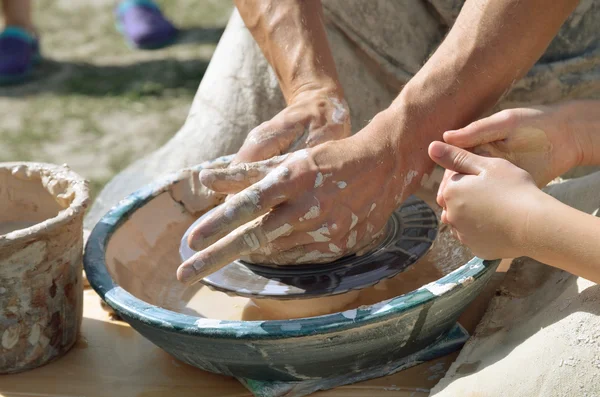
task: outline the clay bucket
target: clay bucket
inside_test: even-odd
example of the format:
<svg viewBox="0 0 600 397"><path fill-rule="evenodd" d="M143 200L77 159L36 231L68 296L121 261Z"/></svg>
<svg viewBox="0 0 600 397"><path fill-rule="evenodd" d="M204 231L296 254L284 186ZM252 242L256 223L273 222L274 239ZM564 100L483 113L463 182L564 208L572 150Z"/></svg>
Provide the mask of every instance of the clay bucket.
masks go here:
<svg viewBox="0 0 600 397"><path fill-rule="evenodd" d="M86 181L66 167L36 163L0 163L0 373L15 373L40 366L65 354L76 342L81 321L83 305L82 286L82 254L83 244L82 221L89 198Z"/></svg>
<svg viewBox="0 0 600 397"><path fill-rule="evenodd" d="M322 315L290 319L258 319L226 317L225 310L214 305L215 292L200 284L186 288L177 282L175 275L180 259L178 250L181 236L196 219L218 203L197 195L203 188L198 179L199 166L168 176L128 196L106 214L94 228L86 244L84 264L88 281L105 302L125 321L151 341L184 362L205 370L232 376L263 380L295 381L353 374L385 366L422 349L450 331L463 311L476 297L493 274L500 261L483 261L474 257L451 237L449 230L440 230L433 247L424 258L400 275L403 279L386 281L406 288L403 293L394 288L388 290L392 295L373 295L376 299ZM439 271L424 281L415 277L427 262ZM204 306L196 308L181 306L189 296L199 297ZM223 296L223 299L239 300L243 298ZM292 302L279 301L281 306Z"/></svg>

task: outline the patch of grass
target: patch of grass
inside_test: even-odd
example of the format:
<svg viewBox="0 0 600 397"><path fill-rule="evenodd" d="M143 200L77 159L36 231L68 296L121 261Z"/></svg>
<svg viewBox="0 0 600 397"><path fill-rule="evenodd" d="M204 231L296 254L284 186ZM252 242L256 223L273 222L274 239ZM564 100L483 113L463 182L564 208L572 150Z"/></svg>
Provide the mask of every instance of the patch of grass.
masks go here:
<svg viewBox="0 0 600 397"><path fill-rule="evenodd" d="M175 24L180 27L199 26L209 27L216 26L224 26L227 22L232 10L232 1L216 0L189 1L184 3L170 0L158 0L157 2L160 6L164 14Z"/></svg>
<svg viewBox="0 0 600 397"><path fill-rule="evenodd" d="M89 185L90 197L92 203L93 201L101 191L105 185L109 182L112 177L107 177L103 178L93 178L89 179Z"/></svg>
<svg viewBox="0 0 600 397"><path fill-rule="evenodd" d="M132 101L137 101L145 97L181 96L192 99L208 65L207 61L199 59L188 60L160 59L119 66L98 66L84 63L78 64L73 64L72 76L56 89L65 94L73 94L89 96L111 97L122 97Z"/></svg>
<svg viewBox="0 0 600 397"><path fill-rule="evenodd" d="M132 159L135 157L133 151L130 149L121 147L118 151L113 152L110 157L108 166L111 172L115 174L119 172L124 169L127 165L131 163Z"/></svg>
<svg viewBox="0 0 600 397"><path fill-rule="evenodd" d="M0 88L0 121L0 154L0 161L25 160L75 164L79 173L89 180L93 198L111 178L133 161L160 146L180 128L206 69L212 53L232 10L232 2L220 0L158 0L166 16L183 32L180 38L173 46L151 52L130 49L115 28L114 8L117 0L56 0L48 2L34 2L34 17L41 36L42 53L47 58L35 72L30 83L10 88Z"/></svg>

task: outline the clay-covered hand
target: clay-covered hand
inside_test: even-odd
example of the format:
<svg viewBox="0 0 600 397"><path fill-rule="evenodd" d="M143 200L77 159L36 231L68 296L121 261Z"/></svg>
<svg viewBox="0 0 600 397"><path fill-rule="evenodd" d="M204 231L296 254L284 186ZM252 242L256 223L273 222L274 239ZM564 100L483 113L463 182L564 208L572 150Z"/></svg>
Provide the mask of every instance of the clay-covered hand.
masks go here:
<svg viewBox="0 0 600 397"><path fill-rule="evenodd" d="M179 281L192 282L201 279L240 257L248 257L255 263L295 264L328 262L363 249L381 234L388 218L397 205L399 198L392 176L396 163L391 152L387 159L355 135L344 140L328 142L309 149L304 149L264 161L239 165L222 170L204 170L201 174L201 182L217 192L233 194L223 205L218 208L191 232L188 242L198 253L180 266L177 274Z"/></svg>
<svg viewBox="0 0 600 397"><path fill-rule="evenodd" d="M289 105L272 119L263 123L251 131L234 159L233 164L259 161L304 148L310 148L327 141L342 139L350 136L351 132L349 109L343 97L338 93L342 90L336 89L320 88L307 90L297 94L291 101Z"/></svg>
<svg viewBox="0 0 600 397"><path fill-rule="evenodd" d="M440 193L445 203L445 208L442 214L442 221L453 228L453 235L472 250L474 254L484 259L512 258L527 255L527 241L528 221L532 212L537 210L544 193L537 187L531 175L524 170L503 159L483 157L453 146L440 142L433 142L429 147L429 154L432 160L454 173Z"/></svg>
<svg viewBox="0 0 600 397"><path fill-rule="evenodd" d="M195 184L194 189L175 189L173 193L175 200L182 203L190 213L204 213L217 206L225 200L226 195L214 191L205 187L200 184ZM208 169L221 169L229 167L235 155L227 155L211 160L203 162L191 170L191 178L195 181L199 176L199 170Z"/></svg>
<svg viewBox="0 0 600 397"><path fill-rule="evenodd" d="M538 106L540 107L510 109L502 111L472 123L465 128L445 132L443 137L445 142L458 147L467 149L482 156L503 158L530 173L538 186L542 187L575 166L580 156L575 135L570 133L567 124L567 120L560 106ZM448 180L454 173L447 170L440 186L440 192L444 189ZM443 197L438 194L438 204L444 208Z"/></svg>

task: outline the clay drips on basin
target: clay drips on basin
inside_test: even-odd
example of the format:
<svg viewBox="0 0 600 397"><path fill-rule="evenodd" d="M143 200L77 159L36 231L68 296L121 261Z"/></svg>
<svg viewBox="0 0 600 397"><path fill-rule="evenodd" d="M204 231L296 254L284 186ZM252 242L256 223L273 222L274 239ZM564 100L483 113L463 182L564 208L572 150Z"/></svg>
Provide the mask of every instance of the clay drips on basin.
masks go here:
<svg viewBox="0 0 600 397"><path fill-rule="evenodd" d="M194 195L184 195L180 192L193 189L194 177L176 183L170 192L162 193L140 208L122 225L113 234L106 248L106 261L108 269L117 283L135 296L149 303L171 310L187 314L215 319L234 320L263 320L300 318L350 310L366 305L374 304L409 292L438 279L463 265L473 257L471 253L452 238L449 230L442 229L431 251L422 259L392 279L384 280L372 287L335 296L313 299L285 300L250 299L211 290L200 283L187 288L176 280L176 269L181 263L178 250L181 237L186 230L202 213L189 213L190 208L205 208L205 203L194 205ZM423 197L431 205L431 197Z"/></svg>
<svg viewBox="0 0 600 397"><path fill-rule="evenodd" d="M83 241L82 230L82 221L89 197L86 182L67 167L35 163L0 163L0 373L16 372L36 367L64 354L76 341L82 314L81 262Z"/></svg>

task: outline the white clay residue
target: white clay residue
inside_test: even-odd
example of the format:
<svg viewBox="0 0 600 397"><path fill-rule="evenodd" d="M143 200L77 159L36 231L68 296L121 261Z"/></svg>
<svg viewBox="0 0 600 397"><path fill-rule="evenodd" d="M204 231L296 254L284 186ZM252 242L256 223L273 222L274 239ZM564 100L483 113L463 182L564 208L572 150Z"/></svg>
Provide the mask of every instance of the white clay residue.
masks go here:
<svg viewBox="0 0 600 397"><path fill-rule="evenodd" d="M353 213L351 213L351 224L349 230L351 230L357 225L358 221L358 217Z"/></svg>
<svg viewBox="0 0 600 397"><path fill-rule="evenodd" d="M415 177L418 175L418 172L413 170L410 170L407 174L405 178L404 186L406 187L406 186L410 185L410 184L414 178Z"/></svg>
<svg viewBox="0 0 600 397"><path fill-rule="evenodd" d="M235 208L231 206L225 206L224 213L223 211L223 216L228 219L233 219L235 214Z"/></svg>
<svg viewBox="0 0 600 397"><path fill-rule="evenodd" d="M260 243L257 237L254 233L244 233L243 238L248 247L252 250L256 250L260 248Z"/></svg>
<svg viewBox="0 0 600 397"><path fill-rule="evenodd" d="M329 246L330 251L334 253L338 254L342 251L341 250L339 247L332 243L330 243Z"/></svg>
<svg viewBox="0 0 600 397"><path fill-rule="evenodd" d="M376 203L373 203L370 208L367 216L371 216L370 215L372 212L376 207Z"/></svg>
<svg viewBox="0 0 600 397"><path fill-rule="evenodd" d="M335 254L327 253L323 253L317 250L315 250L310 252L299 258L298 257L297 263L302 263L319 262L323 260L321 259L331 258L335 258L336 256Z"/></svg>
<svg viewBox="0 0 600 397"><path fill-rule="evenodd" d="M260 190L265 190L270 188L277 183L281 182L283 179L289 175L289 169L284 166L279 166L269 173L259 182Z"/></svg>
<svg viewBox="0 0 600 397"><path fill-rule="evenodd" d="M255 206L255 207L260 209L260 205L259 204L260 200L260 196L258 192L253 188L248 188L239 193L240 198L239 200L245 201L249 202Z"/></svg>
<svg viewBox="0 0 600 397"><path fill-rule="evenodd" d="M285 235L289 234L293 228L291 225L286 223L272 231L267 231L265 234L269 242L273 241L278 238Z"/></svg>
<svg viewBox="0 0 600 397"><path fill-rule="evenodd" d="M353 248L356 244L357 232L356 230L352 230L349 235L346 246L349 249Z"/></svg>
<svg viewBox="0 0 600 397"><path fill-rule="evenodd" d="M373 231L374 231L374 227L371 223L367 223L366 230L368 234L372 235Z"/></svg>
<svg viewBox="0 0 600 397"><path fill-rule="evenodd" d="M343 124L348 116L347 105L346 107L345 102L346 101L342 102L336 98L329 98L331 102L334 106L334 110L332 116L332 122L338 124Z"/></svg>
<svg viewBox="0 0 600 397"><path fill-rule="evenodd" d="M316 206L312 206L309 210L303 217L299 218L299 221L303 221L316 218L320 215L320 204L319 202Z"/></svg>
<svg viewBox="0 0 600 397"><path fill-rule="evenodd" d="M322 186L324 179L323 174L320 172L318 172L315 180L314 187L316 188Z"/></svg>
<svg viewBox="0 0 600 397"><path fill-rule="evenodd" d="M394 196L394 200L396 204L396 205L400 205L402 201L403 196L402 192L401 194L397 195Z"/></svg>
<svg viewBox="0 0 600 397"><path fill-rule="evenodd" d="M15 347L19 341L20 327L18 323L9 327L3 332L1 340L1 344L4 349L9 350Z"/></svg>
<svg viewBox="0 0 600 397"><path fill-rule="evenodd" d="M309 158L308 157L308 151L307 149L304 149L293 152L289 157L289 160L292 161L296 161Z"/></svg>
<svg viewBox="0 0 600 397"><path fill-rule="evenodd" d="M311 236L314 240L316 242L325 242L330 241L329 234L330 236L330 232L326 225L324 226L323 226L317 230L311 232L307 232L307 234Z"/></svg>
<svg viewBox="0 0 600 397"><path fill-rule="evenodd" d="M273 131L270 131L262 130L260 134L261 135L254 133L250 133L247 139L250 143L257 145L262 143L263 142L268 140L273 139L277 136L277 132ZM256 129L260 128L260 126Z"/></svg>
<svg viewBox="0 0 600 397"><path fill-rule="evenodd" d="M456 287L456 283L450 283L442 284L435 282L423 286L423 288L429 291L433 294L437 296L438 296Z"/></svg>

